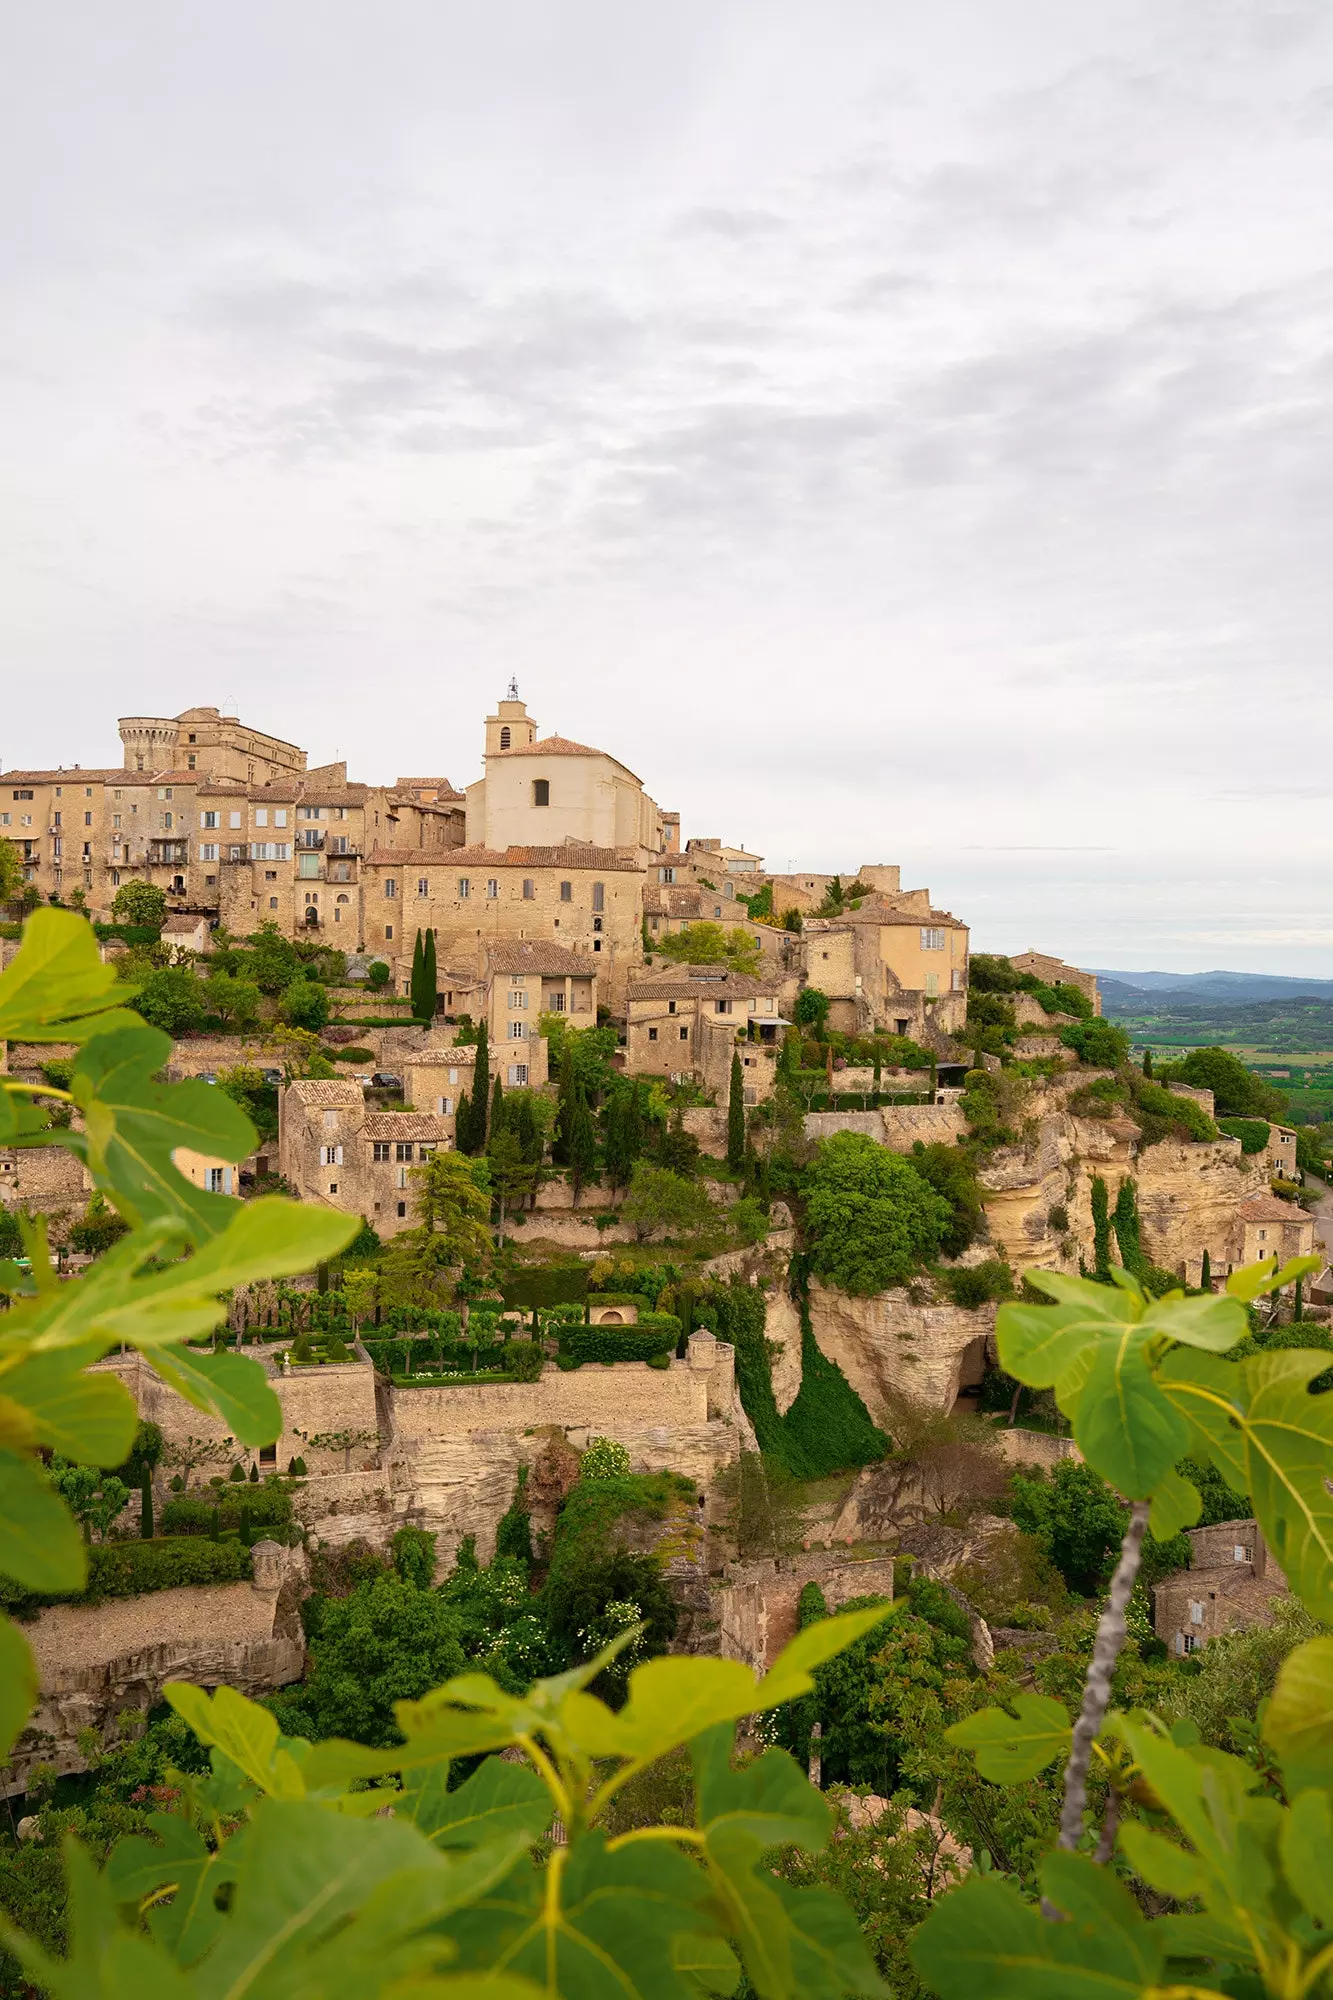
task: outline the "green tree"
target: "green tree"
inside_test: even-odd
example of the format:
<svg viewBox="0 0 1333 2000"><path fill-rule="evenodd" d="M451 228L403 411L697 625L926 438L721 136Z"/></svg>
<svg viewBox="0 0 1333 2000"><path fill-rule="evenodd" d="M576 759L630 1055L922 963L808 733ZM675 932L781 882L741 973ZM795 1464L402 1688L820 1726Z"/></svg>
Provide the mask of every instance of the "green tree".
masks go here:
<svg viewBox="0 0 1333 2000"><path fill-rule="evenodd" d="M1136 1182L1127 1175L1120 1183L1111 1220L1112 1227L1120 1254L1119 1263L1127 1270L1139 1272L1145 1260L1141 1248L1141 1226L1137 1200Z"/></svg>
<svg viewBox="0 0 1333 2000"><path fill-rule="evenodd" d="M19 901L24 885L23 869L18 849L10 839L0 836L0 907L11 908Z"/></svg>
<svg viewBox="0 0 1333 2000"><path fill-rule="evenodd" d="M205 1007L226 1025L242 1029L252 1025L258 1018L261 998L260 989L256 982L221 972L213 972L203 985Z"/></svg>
<svg viewBox="0 0 1333 2000"><path fill-rule="evenodd" d="M134 880L124 883L117 889L112 906L112 916L116 922L135 927L154 928L160 931L166 917L166 896L163 889L147 881Z"/></svg>
<svg viewBox="0 0 1333 2000"><path fill-rule="evenodd" d="M745 1114L743 1069L739 1053L734 1051L732 1056L729 1087L727 1127L727 1163L733 1172L739 1172L743 1166L745 1155Z"/></svg>
<svg viewBox="0 0 1333 2000"><path fill-rule="evenodd" d="M1090 1198L1094 1237L1094 1271L1099 1280L1108 1278L1111 1264L1111 1236L1108 1189L1105 1181L1100 1175L1093 1175L1090 1185Z"/></svg>
<svg viewBox="0 0 1333 2000"><path fill-rule="evenodd" d="M432 1237L443 1262L454 1266L485 1259L491 1249L488 1227L490 1203L485 1162L472 1162L455 1151L437 1151L424 1163L409 1170L413 1209L419 1230Z"/></svg>
<svg viewBox="0 0 1333 2000"><path fill-rule="evenodd" d="M129 1497L130 1488L116 1476L93 1467L70 1462L57 1455L52 1459L49 1471L50 1483L80 1524L85 1542L90 1541L94 1529L101 1537L122 1512Z"/></svg>
<svg viewBox="0 0 1333 2000"><path fill-rule="evenodd" d="M490 1088L488 1030L484 1014L478 1028L472 1090L467 1095L466 1117L464 1121L462 1098L455 1124L455 1139L459 1150L473 1156L483 1153L486 1147Z"/></svg>
<svg viewBox="0 0 1333 2000"><path fill-rule="evenodd" d="M434 929L429 928L424 931L417 929L410 979L410 989L413 1016L418 1020L429 1022L435 1017L437 993L436 947Z"/></svg>
<svg viewBox="0 0 1333 2000"><path fill-rule="evenodd" d="M1185 1059L1161 1072L1161 1081L1181 1081L1194 1087L1213 1090L1217 1116L1249 1116L1283 1120L1287 1115L1286 1101L1281 1092L1266 1083L1245 1066L1231 1051L1217 1046L1194 1049Z"/></svg>
<svg viewBox="0 0 1333 2000"><path fill-rule="evenodd" d="M140 984L134 1003L137 1010L148 1023L174 1037L192 1033L200 1027L207 1010L206 990L193 969L183 965L170 965L153 970Z"/></svg>
<svg viewBox="0 0 1333 2000"><path fill-rule="evenodd" d="M284 992L303 972L302 961L294 945L272 921L264 921L248 939L249 950L247 971L265 994L274 997Z"/></svg>
<svg viewBox="0 0 1333 2000"><path fill-rule="evenodd" d="M295 1700L275 1699L274 1706L287 1729L318 1738L336 1735L367 1745L386 1746L400 1740L394 1717L394 1703L416 1700L465 1667L455 1613L437 1593L397 1575L384 1574L359 1585L346 1599L325 1598L310 1640L310 1668Z"/></svg>
<svg viewBox="0 0 1333 2000"><path fill-rule="evenodd" d="M752 975L759 974L762 961L762 952L757 938L739 927L726 928L716 923L704 921L684 926L681 931L653 940L653 953L678 963L725 965L736 971Z"/></svg>
<svg viewBox="0 0 1333 2000"><path fill-rule="evenodd" d="M596 1177L597 1165L596 1132L584 1088L576 1082L568 1126L567 1149L569 1178L576 1203L584 1185Z"/></svg>
<svg viewBox="0 0 1333 2000"><path fill-rule="evenodd" d="M288 1026L302 1028L315 1034L327 1024L331 1011L327 990L320 984L306 977L299 977L286 987L281 998L279 1011L282 1019Z"/></svg>
<svg viewBox="0 0 1333 2000"><path fill-rule="evenodd" d="M497 1245L504 1247L506 1213L519 1206L533 1189L539 1170L525 1155L522 1142L514 1123L507 1119L497 1124L493 1116L487 1158L489 1163L491 1188L498 1207Z"/></svg>
<svg viewBox="0 0 1333 2000"><path fill-rule="evenodd" d="M390 983L392 976L391 968L385 961L377 960L371 962L367 969L366 978L368 987L375 992L381 992Z"/></svg>
<svg viewBox="0 0 1333 2000"><path fill-rule="evenodd" d="M818 988L807 986L798 993L794 1008L794 1017L797 1024L812 1030L816 1039L821 1039L831 1004L829 997Z"/></svg>
<svg viewBox="0 0 1333 2000"><path fill-rule="evenodd" d="M841 1133L823 1141L801 1180L806 1200L806 1233L813 1272L849 1293L866 1295L905 1281L924 1261L936 1255L953 1218L950 1203L929 1185L907 1160L859 1134Z"/></svg>
<svg viewBox="0 0 1333 2000"><path fill-rule="evenodd" d="M238 1064L217 1072L217 1087L244 1111L252 1121L261 1140L275 1140L278 1135L278 1110L277 1087L269 1083L260 1069L253 1064Z"/></svg>
<svg viewBox="0 0 1333 2000"><path fill-rule="evenodd" d="M633 1228L636 1240L642 1242L659 1233L669 1236L688 1237L707 1230L714 1220L713 1209L706 1189L696 1181L641 1160L634 1167L622 1214L625 1221Z"/></svg>
<svg viewBox="0 0 1333 2000"><path fill-rule="evenodd" d="M914 1170L949 1202L953 1215L941 1238L940 1249L947 1257L957 1257L984 1232L985 1212L980 1184L970 1150L964 1146L937 1142L926 1143L919 1141L913 1145L910 1161Z"/></svg>
<svg viewBox="0 0 1333 2000"><path fill-rule="evenodd" d="M1034 1537L1072 1591L1088 1597L1098 1592L1106 1582L1125 1529L1126 1511L1111 1487L1086 1464L1067 1458L1058 1463L1051 1479L1014 1474L1012 1512L1017 1526Z"/></svg>
<svg viewBox="0 0 1333 2000"><path fill-rule="evenodd" d="M1076 1052L1081 1063L1096 1068L1118 1068L1128 1061L1129 1041L1127 1034L1113 1022L1100 1019L1078 1021L1060 1029L1060 1040Z"/></svg>

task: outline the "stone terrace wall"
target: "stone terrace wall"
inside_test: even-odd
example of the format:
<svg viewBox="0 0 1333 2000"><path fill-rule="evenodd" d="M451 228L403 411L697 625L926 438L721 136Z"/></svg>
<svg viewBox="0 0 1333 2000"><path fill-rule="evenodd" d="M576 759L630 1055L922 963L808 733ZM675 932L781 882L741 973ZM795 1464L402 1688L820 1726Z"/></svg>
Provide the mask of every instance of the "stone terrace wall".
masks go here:
<svg viewBox="0 0 1333 2000"><path fill-rule="evenodd" d="M831 1611L857 1596L876 1595L892 1598L894 1557L890 1554L858 1561L828 1553L814 1552L794 1558L728 1565L723 1583L712 1588L713 1614L720 1626L720 1649L723 1657L742 1660L757 1671L766 1670L797 1630L800 1592L807 1582L818 1582Z"/></svg>
<svg viewBox="0 0 1333 2000"><path fill-rule="evenodd" d="M342 1430L376 1431L377 1422L373 1368L364 1363L334 1363L270 1376L283 1411L283 1431L278 1441L277 1464L283 1470L292 1457L303 1457L310 1472L343 1472L343 1452L313 1451L297 1433L298 1429L311 1435ZM225 1423L185 1402L162 1382L138 1352L100 1362L99 1368L119 1375L135 1398L140 1416L160 1424L167 1443L181 1443L188 1435L219 1442L227 1435ZM353 1470L375 1450L373 1446L353 1453ZM236 1458L243 1459L248 1455L238 1446Z"/></svg>

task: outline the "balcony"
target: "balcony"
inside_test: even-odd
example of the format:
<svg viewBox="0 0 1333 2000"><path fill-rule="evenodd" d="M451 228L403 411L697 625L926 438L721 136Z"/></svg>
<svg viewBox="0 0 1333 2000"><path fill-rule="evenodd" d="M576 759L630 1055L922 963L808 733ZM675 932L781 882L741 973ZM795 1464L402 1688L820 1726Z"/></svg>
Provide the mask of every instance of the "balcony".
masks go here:
<svg viewBox="0 0 1333 2000"><path fill-rule="evenodd" d="M324 849L326 836L322 831L301 829L296 834L296 847L298 852L305 851L316 851Z"/></svg>
<svg viewBox="0 0 1333 2000"><path fill-rule="evenodd" d="M151 838L148 844L148 866L181 866L188 861L188 840Z"/></svg>

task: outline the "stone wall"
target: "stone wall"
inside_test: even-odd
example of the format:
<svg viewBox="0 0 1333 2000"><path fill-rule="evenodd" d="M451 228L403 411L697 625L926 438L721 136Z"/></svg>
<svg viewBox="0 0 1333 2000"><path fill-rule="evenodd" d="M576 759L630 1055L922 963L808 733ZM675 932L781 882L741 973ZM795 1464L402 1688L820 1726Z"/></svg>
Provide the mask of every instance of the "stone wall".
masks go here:
<svg viewBox="0 0 1333 2000"><path fill-rule="evenodd" d="M376 1432L375 1372L368 1364L353 1362L303 1368L270 1377L283 1411L283 1430L277 1444L277 1466L284 1469L292 1457L303 1457L311 1473L343 1473L344 1452L313 1450L298 1432L314 1435L344 1430ZM145 1358L136 1352L97 1364L98 1369L116 1373L134 1395L140 1415L159 1424L168 1444L182 1444L188 1436L221 1442L228 1434L224 1422L187 1404L161 1381ZM358 1469L366 1456L374 1457L374 1444L353 1452L353 1469ZM235 1455L242 1462L251 1455L238 1446Z"/></svg>
<svg viewBox="0 0 1333 2000"><path fill-rule="evenodd" d="M743 1661L757 1671L765 1671L797 1631L799 1595L808 1582L818 1582L830 1611L858 1596L875 1595L893 1598L893 1554L857 1560L827 1552L812 1552L798 1557L729 1564L722 1584L712 1587L713 1613L718 1622L721 1656Z"/></svg>
<svg viewBox="0 0 1333 2000"><path fill-rule="evenodd" d="M301 1678L306 1652L297 1608L308 1572L303 1552L260 1541L253 1549L254 1581L222 1585L181 1587L96 1605L64 1604L46 1607L24 1630L37 1664L40 1692L37 1708L8 1765L0 1769L0 1797L22 1793L36 1764L50 1764L60 1775L85 1769L88 1761L76 1738L89 1727L104 1732L126 1708L146 1713L159 1702L166 1681L182 1678L209 1687L225 1684L258 1695Z"/></svg>
<svg viewBox="0 0 1333 2000"><path fill-rule="evenodd" d="M843 1131L858 1132L896 1151L908 1153L917 1141L953 1143L968 1134L967 1120L956 1103L884 1106L870 1111L832 1111L807 1113L802 1121L806 1139L817 1141Z"/></svg>
<svg viewBox="0 0 1333 2000"><path fill-rule="evenodd" d="M1015 1426L1000 1425L996 1427L996 1440L1003 1456L1011 1463L1024 1466L1039 1466L1050 1471L1065 1459L1082 1460L1082 1453L1072 1438L1034 1431Z"/></svg>

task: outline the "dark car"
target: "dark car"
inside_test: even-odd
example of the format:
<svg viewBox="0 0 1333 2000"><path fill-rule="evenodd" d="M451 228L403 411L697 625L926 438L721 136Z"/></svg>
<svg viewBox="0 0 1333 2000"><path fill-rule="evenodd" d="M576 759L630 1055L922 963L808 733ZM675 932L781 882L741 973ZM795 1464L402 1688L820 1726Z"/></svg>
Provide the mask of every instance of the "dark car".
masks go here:
<svg viewBox="0 0 1333 2000"><path fill-rule="evenodd" d="M402 1080L399 1076L386 1072L377 1071L372 1074L371 1085L375 1089L402 1090Z"/></svg>

